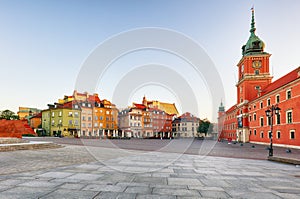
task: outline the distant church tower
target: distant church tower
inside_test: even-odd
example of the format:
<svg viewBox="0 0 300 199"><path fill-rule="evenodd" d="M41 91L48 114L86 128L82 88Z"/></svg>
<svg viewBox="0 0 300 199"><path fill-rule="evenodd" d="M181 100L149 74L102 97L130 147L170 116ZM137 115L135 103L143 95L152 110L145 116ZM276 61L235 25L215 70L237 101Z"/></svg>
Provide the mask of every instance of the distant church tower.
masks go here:
<svg viewBox="0 0 300 199"><path fill-rule="evenodd" d="M223 105L222 100L218 110L218 138L221 134L223 129L225 117L225 107Z"/></svg>
<svg viewBox="0 0 300 199"><path fill-rule="evenodd" d="M264 51L265 45L263 41L255 34L256 29L255 27L254 10L252 7L252 18L251 23L250 36L246 44L242 46L242 57L237 65L238 69L238 83L236 84L237 90L237 116L238 122L237 137L238 141L249 142L249 134L248 109L248 102L259 96L260 96L261 88L267 87L266 86L271 83L272 77L270 76L269 65L269 60L270 54Z"/></svg>

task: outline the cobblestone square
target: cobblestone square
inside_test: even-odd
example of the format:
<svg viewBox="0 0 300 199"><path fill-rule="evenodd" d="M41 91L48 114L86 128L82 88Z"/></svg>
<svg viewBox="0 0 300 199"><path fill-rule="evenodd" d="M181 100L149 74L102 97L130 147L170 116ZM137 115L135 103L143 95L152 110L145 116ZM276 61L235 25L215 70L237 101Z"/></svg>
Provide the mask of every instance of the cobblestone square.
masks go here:
<svg viewBox="0 0 300 199"><path fill-rule="evenodd" d="M178 155L177 153L119 149L94 146L66 145L61 148L45 150L35 150L4 152L0 153L1 162L6 162L0 169L0 196L6 198L300 198L300 168L293 165L261 160L208 156L184 154ZM101 149L101 153L108 154L95 157L91 152Z"/></svg>

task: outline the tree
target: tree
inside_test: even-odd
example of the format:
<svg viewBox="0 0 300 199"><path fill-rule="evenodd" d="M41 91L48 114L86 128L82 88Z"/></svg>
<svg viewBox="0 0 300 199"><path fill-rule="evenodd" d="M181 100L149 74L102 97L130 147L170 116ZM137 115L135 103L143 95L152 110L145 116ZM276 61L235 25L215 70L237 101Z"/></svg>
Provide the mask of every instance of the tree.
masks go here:
<svg viewBox="0 0 300 199"><path fill-rule="evenodd" d="M13 120L18 120L19 118L20 117L13 112L9 110L3 110L5 111L1 111L0 118L0 119Z"/></svg>
<svg viewBox="0 0 300 199"><path fill-rule="evenodd" d="M204 133L206 137L207 133L208 134L212 133L213 129L213 124L209 122L211 121L205 120L200 120L199 127L198 125L197 132L200 133Z"/></svg>

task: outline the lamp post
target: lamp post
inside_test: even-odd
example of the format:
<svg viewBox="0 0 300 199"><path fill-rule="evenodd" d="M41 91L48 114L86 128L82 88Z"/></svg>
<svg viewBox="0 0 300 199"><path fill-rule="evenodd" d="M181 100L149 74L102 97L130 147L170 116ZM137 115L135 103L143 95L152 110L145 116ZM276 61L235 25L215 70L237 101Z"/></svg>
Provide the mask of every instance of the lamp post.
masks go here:
<svg viewBox="0 0 300 199"><path fill-rule="evenodd" d="M279 111L282 110L277 106L279 105L272 105L272 106L268 108L265 112L267 117L270 118L270 143L269 152L269 156L273 156L273 121L274 111L276 115L279 115Z"/></svg>

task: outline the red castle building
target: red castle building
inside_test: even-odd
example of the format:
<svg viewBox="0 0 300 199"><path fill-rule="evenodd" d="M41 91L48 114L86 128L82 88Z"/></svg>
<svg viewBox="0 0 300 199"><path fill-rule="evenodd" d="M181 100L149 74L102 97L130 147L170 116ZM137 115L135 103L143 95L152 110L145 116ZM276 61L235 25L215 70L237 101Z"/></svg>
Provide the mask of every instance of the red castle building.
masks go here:
<svg viewBox="0 0 300 199"><path fill-rule="evenodd" d="M237 91L237 103L231 107L226 112L222 102L219 108L218 116L219 138L222 139L235 140L241 142L264 143L269 143L271 138L274 144L283 146L300 147L300 67L297 68L275 81L272 81L272 77L269 70L269 58L272 55L264 51L265 44L255 33L254 11L252 8L252 19L251 23L250 36L246 44L242 46L242 59L237 63L238 71L238 81L236 85ZM273 110L273 117L267 117L266 111L273 108L280 108L278 115ZM273 127L271 134L271 122Z"/></svg>

